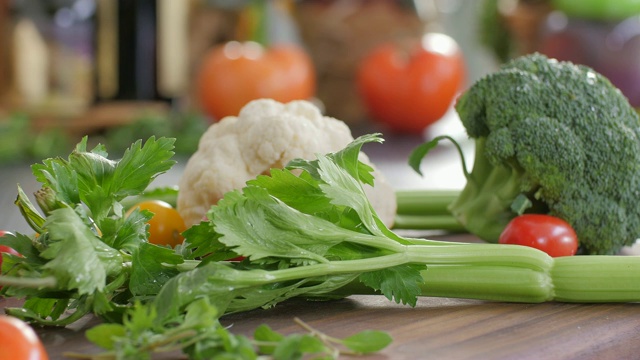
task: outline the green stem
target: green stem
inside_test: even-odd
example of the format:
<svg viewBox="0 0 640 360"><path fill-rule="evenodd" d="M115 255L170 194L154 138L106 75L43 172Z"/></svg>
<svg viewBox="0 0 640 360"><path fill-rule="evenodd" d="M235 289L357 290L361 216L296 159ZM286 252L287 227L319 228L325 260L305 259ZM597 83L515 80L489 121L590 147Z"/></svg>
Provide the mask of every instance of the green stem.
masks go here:
<svg viewBox="0 0 640 360"><path fill-rule="evenodd" d="M27 310L23 308L5 308L5 312L9 315L17 317L24 320L26 319L35 321L40 325L46 326L63 327L71 324L76 322L81 318L89 313L90 307L88 304L84 304L83 306L78 308L71 314L64 318L60 318L56 320L49 320L38 316L34 316L31 314L29 314Z"/></svg>
<svg viewBox="0 0 640 360"><path fill-rule="evenodd" d="M583 256L556 257L551 274L555 288L555 300L567 302L635 302L640 301L640 282L638 274L640 274L640 257L634 256L607 256L583 255Z"/></svg>
<svg viewBox="0 0 640 360"><path fill-rule="evenodd" d="M256 42L266 47L269 46L268 25L268 5L266 0L252 0L249 5L252 17L255 22L251 36L251 40Z"/></svg>
<svg viewBox="0 0 640 360"><path fill-rule="evenodd" d="M417 190L396 190L397 208L397 212L394 223L394 229L433 230L441 230L453 232L461 232L466 230L448 209L449 205L453 203L460 194L460 190L415 189Z"/></svg>
<svg viewBox="0 0 640 360"><path fill-rule="evenodd" d="M351 352L345 351L341 351L333 344L341 344L344 342L342 340L328 335L314 328L297 317L295 317L293 322L295 322L313 336L319 339L327 348L331 350L333 358L337 359L341 353L344 355L357 355Z"/></svg>
<svg viewBox="0 0 640 360"><path fill-rule="evenodd" d="M421 286L423 296L460 298L499 301L534 303L549 301L588 303L613 302L636 302L640 300L640 283L637 275L640 271L640 258L633 256L571 256L552 259L550 271L538 271L534 269L514 266L469 264L465 265L430 265L422 272L425 282ZM356 281L333 292L334 295L375 294L378 293Z"/></svg>
<svg viewBox="0 0 640 360"><path fill-rule="evenodd" d="M456 244L448 246L444 245L432 246L411 245L406 247L406 252L366 259L337 261L272 271L250 271L240 274L237 282L246 286L263 286L267 284L297 280L312 277L356 273L361 273L363 268L369 271L382 270L405 264L425 264L427 269L423 272L425 282L422 288L422 295L430 296L456 297L500 301L527 302L535 303L552 299L554 294L550 274L553 263L553 259L544 253L533 248L492 244ZM375 292L371 289L350 285L332 292L332 295L345 296L355 294L370 294Z"/></svg>
<svg viewBox="0 0 640 360"><path fill-rule="evenodd" d="M510 209L515 198L522 193L521 185L523 175L522 171L504 166L494 166L484 154L485 139L479 139L475 143L477 149L472 171L467 178L466 184L455 201L448 207L451 212L469 232L488 242L497 242L499 236L511 219L517 215Z"/></svg>
<svg viewBox="0 0 640 360"><path fill-rule="evenodd" d="M163 263L162 265L168 267L173 267L177 269L178 271L183 272L189 271L195 269L202 262L199 260L186 259L181 263L176 265L172 264Z"/></svg>
<svg viewBox="0 0 640 360"><path fill-rule="evenodd" d="M36 278L18 277L12 276L0 275L0 286L10 286L18 288L54 288L57 284L56 278L52 276L48 277L40 278Z"/></svg>
<svg viewBox="0 0 640 360"><path fill-rule="evenodd" d="M450 246L428 246L410 245L406 255L409 263L424 264L428 267L432 265L497 266L502 266L507 269L518 268L525 268L549 273L555 260L543 252L529 247L497 244L455 244Z"/></svg>
<svg viewBox="0 0 640 360"><path fill-rule="evenodd" d="M303 279L311 277L336 275L362 272L362 268L368 271L376 271L408 263L410 257L405 253L396 253L394 254L374 257L365 259L333 261L329 262L270 271L256 270L248 271L239 273L238 281L242 284L251 286L256 285L263 285L280 282Z"/></svg>
<svg viewBox="0 0 640 360"><path fill-rule="evenodd" d="M547 272L524 268L499 266L463 265L432 265L422 272L424 282L421 286L421 295L428 297L443 297L508 302L535 303L553 300L553 289L550 276ZM379 295L379 292L375 291L357 280L331 293L340 296L359 295Z"/></svg>
<svg viewBox="0 0 640 360"><path fill-rule="evenodd" d="M451 232L464 232L465 228L451 215L411 215L397 214L394 221L393 229L416 230L441 230Z"/></svg>
<svg viewBox="0 0 640 360"><path fill-rule="evenodd" d="M548 273L552 267L553 259L543 252L531 248L507 245L491 244L454 244L449 246L443 245L434 246L430 245L415 245L403 246L405 251L393 254L363 259L334 261L271 271L254 270L240 273L238 280L245 285L259 285L296 280L312 277L355 273L380 270L406 264L424 264L428 268L432 265L481 266L489 266L504 267L504 274L513 269L528 269Z"/></svg>
<svg viewBox="0 0 640 360"><path fill-rule="evenodd" d="M538 271L526 268L495 266L461 266L438 265L429 267L422 273L425 281L422 285L422 294L426 296L460 298L483 300L515 302L538 303L552 300L554 295L551 278L548 272Z"/></svg>
<svg viewBox="0 0 640 360"><path fill-rule="evenodd" d="M640 271L640 258L632 256L570 256L555 258L551 270L547 273L524 269L487 266L430 266L423 273L424 278L423 295L432 296L522 302L531 302L554 301L588 303L611 302L636 302L640 300L640 283L637 275Z"/></svg>
<svg viewBox="0 0 640 360"><path fill-rule="evenodd" d="M298 280L313 277L362 273L364 268L368 271L382 270L405 264L417 264L426 266L423 296L446 296L501 301L536 302L545 301L554 297L549 274L555 261L546 254L533 248L509 245L449 243L427 240L409 239L413 245L401 245L402 251L392 254L363 259L333 261L272 271L254 270L236 273L235 282L244 286L263 286L270 284ZM361 292L372 293L370 289L355 291L351 287L336 291L336 295L348 295ZM183 271L197 266L197 262L191 262L180 265Z"/></svg>
<svg viewBox="0 0 640 360"><path fill-rule="evenodd" d="M397 214L410 215L424 215L428 214L441 215L450 215L448 207L457 197L461 191L457 190L415 189L417 190L396 190L397 210Z"/></svg>

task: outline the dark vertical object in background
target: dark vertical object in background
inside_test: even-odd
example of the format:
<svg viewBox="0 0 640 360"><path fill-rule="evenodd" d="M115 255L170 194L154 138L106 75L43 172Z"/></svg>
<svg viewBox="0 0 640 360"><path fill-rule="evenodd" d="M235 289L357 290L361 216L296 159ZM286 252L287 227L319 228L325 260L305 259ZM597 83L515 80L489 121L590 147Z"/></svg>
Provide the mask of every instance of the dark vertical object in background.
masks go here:
<svg viewBox="0 0 640 360"><path fill-rule="evenodd" d="M97 101L125 100L148 101L167 101L158 93L157 74L157 7L156 0L119 0L115 2L117 8L109 7L108 11L112 11L115 16L105 17L106 21L113 21L113 24L100 24L101 18L99 13L97 18L98 28L104 31L117 31L115 38L117 44L101 44L100 34L97 38L98 53L101 46L111 46L113 51L107 53L118 53L111 59L115 64L110 64L115 73L101 73L100 69L97 76L98 88L100 90L100 81L114 81L105 77L116 76L117 82L112 83L113 87L110 93L97 91Z"/></svg>
<svg viewBox="0 0 640 360"><path fill-rule="evenodd" d="M156 90L156 11L155 0L118 0L118 20L119 34L118 38L119 50L118 64L120 69L118 73L119 81L118 99L155 100L157 96Z"/></svg>

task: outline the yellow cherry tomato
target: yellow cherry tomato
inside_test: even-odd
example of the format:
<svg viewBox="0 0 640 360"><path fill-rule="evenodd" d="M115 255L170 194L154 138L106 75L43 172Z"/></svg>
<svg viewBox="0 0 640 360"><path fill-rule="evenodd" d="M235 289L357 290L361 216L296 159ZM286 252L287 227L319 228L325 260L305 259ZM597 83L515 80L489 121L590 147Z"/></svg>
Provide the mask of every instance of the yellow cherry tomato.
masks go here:
<svg viewBox="0 0 640 360"><path fill-rule="evenodd" d="M149 242L158 245L167 245L174 247L182 243L184 239L181 233L187 229L184 221L176 209L166 202L158 200L150 200L137 203L129 212L134 211L132 209L147 210L154 214L152 218L148 221Z"/></svg>

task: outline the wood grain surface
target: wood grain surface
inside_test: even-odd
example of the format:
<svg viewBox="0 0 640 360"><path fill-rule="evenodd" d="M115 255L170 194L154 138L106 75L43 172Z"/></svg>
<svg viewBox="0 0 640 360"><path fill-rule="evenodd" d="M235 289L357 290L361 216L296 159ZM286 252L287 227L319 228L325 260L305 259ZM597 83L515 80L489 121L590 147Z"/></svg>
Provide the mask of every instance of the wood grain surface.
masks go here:
<svg viewBox="0 0 640 360"><path fill-rule="evenodd" d="M640 355L640 304L573 304L559 303L525 304L499 303L443 298L421 298L415 308L396 304L381 296L371 295L358 295L344 299L325 302L298 300L289 301L267 310L258 310L222 317L222 323L231 327L232 332L250 336L257 326L265 323L274 329L288 334L303 331L294 321L295 316L315 328L332 336L343 337L363 330L374 329L388 331L395 340L388 348L374 355L357 357L363 359L539 359L637 359ZM96 318L87 317L74 326L62 329L37 328L51 359L67 359L64 352L98 353L100 349L90 344L84 337L84 330L99 322ZM181 358L180 354L165 354L157 359ZM0 307L6 307L8 300L0 300Z"/></svg>

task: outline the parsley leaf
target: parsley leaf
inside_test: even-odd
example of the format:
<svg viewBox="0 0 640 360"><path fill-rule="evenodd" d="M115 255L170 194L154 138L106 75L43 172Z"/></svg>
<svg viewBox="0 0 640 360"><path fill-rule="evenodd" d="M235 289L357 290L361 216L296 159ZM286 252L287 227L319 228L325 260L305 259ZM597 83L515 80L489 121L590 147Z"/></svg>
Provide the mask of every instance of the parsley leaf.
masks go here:
<svg viewBox="0 0 640 360"><path fill-rule="evenodd" d="M95 291L103 291L108 276L118 273L122 268L123 260L118 251L103 243L86 225L78 214L72 208L62 208L53 211L43 226L49 234L50 242L48 248L40 253L43 258L51 260L42 267L54 273L61 287L68 290L77 289L80 294L91 294Z"/></svg>
<svg viewBox="0 0 640 360"><path fill-rule="evenodd" d="M133 295L156 295L167 281L177 275L179 271L171 267L165 265L176 265L183 262L183 258L171 249L166 247L162 247L145 242L138 247L133 253L132 258L132 269L129 288Z"/></svg>

